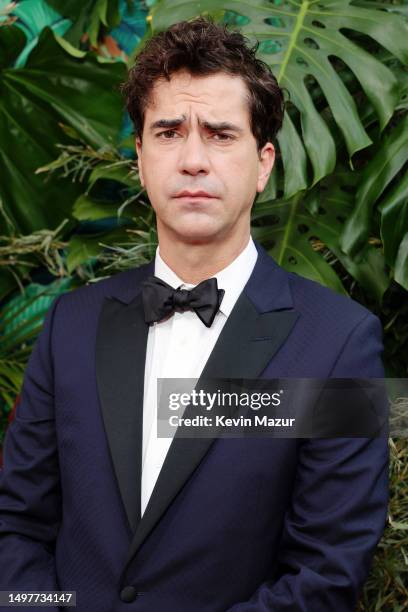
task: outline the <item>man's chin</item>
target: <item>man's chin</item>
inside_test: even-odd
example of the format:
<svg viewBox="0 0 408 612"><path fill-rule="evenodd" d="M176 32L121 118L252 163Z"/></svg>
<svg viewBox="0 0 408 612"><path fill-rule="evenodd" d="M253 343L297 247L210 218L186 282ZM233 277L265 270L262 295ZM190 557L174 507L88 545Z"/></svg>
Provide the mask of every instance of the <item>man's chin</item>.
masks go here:
<svg viewBox="0 0 408 612"><path fill-rule="evenodd" d="M212 227L188 227L179 226L174 231L176 239L187 244L207 244L216 241L219 236L220 232L220 228Z"/></svg>

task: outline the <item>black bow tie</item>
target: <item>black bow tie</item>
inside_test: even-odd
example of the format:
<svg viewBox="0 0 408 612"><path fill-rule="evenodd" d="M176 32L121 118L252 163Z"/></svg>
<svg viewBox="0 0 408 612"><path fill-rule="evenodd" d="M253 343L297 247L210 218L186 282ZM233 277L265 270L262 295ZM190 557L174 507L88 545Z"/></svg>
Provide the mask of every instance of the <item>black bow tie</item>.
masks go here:
<svg viewBox="0 0 408 612"><path fill-rule="evenodd" d="M225 292L224 290L218 288L216 278L210 278L200 283L190 290L180 289L175 289L159 278L155 276L150 276L147 280L142 283L143 287L142 296L146 323L152 323L161 320L176 310L181 311L192 309L207 327L211 326L218 310Z"/></svg>

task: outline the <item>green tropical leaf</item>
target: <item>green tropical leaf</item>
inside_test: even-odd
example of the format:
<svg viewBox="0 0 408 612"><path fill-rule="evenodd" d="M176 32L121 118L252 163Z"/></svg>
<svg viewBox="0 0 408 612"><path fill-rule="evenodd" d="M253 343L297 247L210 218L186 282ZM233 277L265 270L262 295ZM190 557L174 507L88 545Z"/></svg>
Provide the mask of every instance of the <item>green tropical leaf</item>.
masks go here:
<svg viewBox="0 0 408 612"><path fill-rule="evenodd" d="M0 301L1 301L16 288L17 283L16 278L12 272L5 268L0 269Z"/></svg>
<svg viewBox="0 0 408 612"><path fill-rule="evenodd" d="M353 258L342 251L340 247L340 240L346 219L353 209L354 197L351 187L355 187L359 179L358 173L339 167L336 172L305 194L299 194L290 200L284 200L257 202L254 208L252 218L255 225L252 230L253 235L267 246L271 254L280 265L289 270L321 283L341 293L347 292L332 265L337 258L349 274L379 302L390 283L386 268L384 257L380 250L369 243L360 251L357 258ZM325 247L329 252L324 254Z"/></svg>
<svg viewBox="0 0 408 612"><path fill-rule="evenodd" d="M35 283L26 286L23 293L12 298L0 309L0 403L6 403L7 411L11 409L17 395L20 391L26 365L32 349L33 343L41 329L44 317L54 299L63 292L70 290L73 285L73 280L69 278L57 280L46 286Z"/></svg>
<svg viewBox="0 0 408 612"><path fill-rule="evenodd" d="M18 394L20 391L22 385L25 368L25 364L9 359L0 359L0 400L5 403L6 413L10 411Z"/></svg>
<svg viewBox="0 0 408 612"><path fill-rule="evenodd" d="M0 356L15 356L17 349L19 349L31 339L37 335L42 323L44 317L54 298L60 294L70 289L73 283L73 279L69 278L59 279L45 286L37 283L32 283L26 286L23 293L19 294L12 298L4 305L0 311Z"/></svg>
<svg viewBox="0 0 408 612"><path fill-rule="evenodd" d="M241 30L248 38L260 41L258 56L271 66L281 86L289 91L291 101L299 113L299 125L294 122L295 114L290 122L288 112L278 139L282 152L284 175L284 198L288 199L307 185L313 185L334 170L336 159L336 146L327 124L320 114L312 94L312 89L317 84L345 141L349 156L371 144L358 112L353 96L344 83L343 71L332 66L333 59L341 60L352 73L376 111L382 129L386 126L393 113L399 98L398 82L392 71L345 33L352 31L369 36L403 62L408 60L406 41L408 31L405 21L391 12L352 5L350 0L323 0L319 2L286 0L270 2L263 0L252 0L250 4L241 0L203 0L197 3L186 0L158 0L151 12L151 25L153 32L162 30L176 22L203 14L215 15L222 9L235 15ZM311 164L313 176L307 178L307 160Z"/></svg>
<svg viewBox="0 0 408 612"><path fill-rule="evenodd" d="M386 262L382 250L368 241L355 258L344 253L340 246L340 242L344 226L354 207L354 193L360 180L359 172L354 172L339 165L335 173L326 179L307 194L304 203L305 207L314 218L316 225L312 224L313 231L338 259L348 273L379 303L390 283L390 279L386 267Z"/></svg>
<svg viewBox="0 0 408 612"><path fill-rule="evenodd" d="M71 25L71 21L67 19L62 18L60 14L54 10L42 0L25 0L16 4L12 11L12 15L17 18L16 25L25 33L27 40L26 45L15 61L14 67L20 67L24 66L26 59L38 42L40 34L45 27L50 27L56 35L62 36Z"/></svg>
<svg viewBox="0 0 408 612"><path fill-rule="evenodd" d="M15 26L8 26L6 27L2 27L0 31L0 70L7 67L12 64L24 48L26 41L26 37L20 29Z"/></svg>
<svg viewBox="0 0 408 612"><path fill-rule="evenodd" d="M257 206L253 213L253 220L258 221L266 217L266 224L262 226L253 226L251 232L254 238L265 244L268 251L281 266L288 270L311 279L329 287L340 293L345 293L345 289L337 275L330 265L325 261L321 254L314 250L310 241L311 233L316 236L311 227L312 217L305 209L300 193L289 200L281 200L263 203ZM327 231L333 231L328 226Z"/></svg>
<svg viewBox="0 0 408 612"><path fill-rule="evenodd" d="M69 242L67 254L67 261L68 271L71 272L77 267L86 263L92 263L104 250L106 246L121 245L131 245L131 238L128 232L123 228L116 229L91 235L83 234L77 234L72 237Z"/></svg>
<svg viewBox="0 0 408 612"><path fill-rule="evenodd" d="M405 173L402 179L395 182L394 187L382 201L378 208L381 214L381 237L383 242L385 259L390 267L394 266L397 255L400 245L408 231L408 173Z"/></svg>
<svg viewBox="0 0 408 612"><path fill-rule="evenodd" d="M356 196L354 208L345 225L341 241L341 247L345 253L352 255L356 254L366 241L371 227L373 207L386 188L406 163L407 159L408 131L408 116L406 116L378 143L377 152L367 164L364 169ZM395 203L393 215L395 217ZM407 226L404 231L408 230Z"/></svg>
<svg viewBox="0 0 408 612"><path fill-rule="evenodd" d="M94 221L111 217L116 217L118 212L118 205L113 203L105 202L97 202L88 196L84 195L81 195L74 204L73 211L73 216L80 221L88 221L86 220Z"/></svg>
<svg viewBox="0 0 408 612"><path fill-rule="evenodd" d="M128 160L121 160L116 162L104 164L99 164L92 172L89 179L88 193L98 180L104 179L116 181L130 188L136 189L137 191L141 191L141 186L138 173L131 168Z"/></svg>
<svg viewBox="0 0 408 612"><path fill-rule="evenodd" d="M26 66L27 70L16 71L15 79L42 101L54 108L67 124L75 129L80 138L95 147L101 147L108 142L112 144L116 142L122 118L122 99L117 88L126 76L126 68L122 63L106 61L100 62L95 54L89 53L83 58L72 58L57 42L50 29L46 28L41 35L39 44L30 55ZM91 99L98 100L98 104L89 104Z"/></svg>
<svg viewBox="0 0 408 612"><path fill-rule="evenodd" d="M125 66L119 63L101 64L91 52L83 58L74 58L59 45L50 29L46 28L41 34L38 44L32 51L24 69L17 69L12 67L0 69L0 162L2 169L2 180L0 184L0 197L6 211L17 231L27 234L37 229L56 227L65 217L69 217L73 203L80 192L79 186L56 176L48 176L45 183L44 178L35 174L36 168L46 165L55 159L57 151L55 144L71 142L57 123L67 124L86 142L95 147L114 144L120 129L122 117L122 101L117 87L125 75ZM11 61L21 49L22 32L14 27L2 27L0 31L0 47L11 50L7 58ZM5 225L0 223L0 234Z"/></svg>
<svg viewBox="0 0 408 612"><path fill-rule="evenodd" d="M404 237L399 246L395 262L395 269L394 276L396 281L403 287L408 290L408 231Z"/></svg>
<svg viewBox="0 0 408 612"><path fill-rule="evenodd" d="M82 36L86 31L89 35L90 41L93 46L97 46L99 32L101 25L111 29L117 26L120 22L119 5L119 0L46 0L47 3L62 15L69 18L73 21L73 25L68 31L65 36L70 43L78 45Z"/></svg>

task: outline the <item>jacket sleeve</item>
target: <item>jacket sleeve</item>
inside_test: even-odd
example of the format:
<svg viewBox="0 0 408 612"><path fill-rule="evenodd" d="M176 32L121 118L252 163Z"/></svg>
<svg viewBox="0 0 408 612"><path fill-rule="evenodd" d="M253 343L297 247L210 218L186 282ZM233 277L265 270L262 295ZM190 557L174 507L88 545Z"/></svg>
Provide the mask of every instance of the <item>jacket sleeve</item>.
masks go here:
<svg viewBox="0 0 408 612"><path fill-rule="evenodd" d="M31 353L25 372L22 388L14 419L7 428L3 451L3 468L0 472L0 590L58 590L54 556L55 542L61 518L61 494L54 412L53 373L51 347L52 328L54 316L61 295L53 303L46 315L43 327ZM0 606L0 610L10 610Z"/></svg>
<svg viewBox="0 0 408 612"><path fill-rule="evenodd" d="M377 438L336 438L304 440L300 446L297 472L291 505L286 514L279 550L277 572L260 586L249 601L234 604L227 612L335 612L351 612L355 609L360 591L368 574L377 543L381 537L386 523L388 499L388 439L384 436ZM385 375L381 359L382 335L380 322L374 315L368 314L351 332L330 373L330 377L345 378L381 378Z"/></svg>

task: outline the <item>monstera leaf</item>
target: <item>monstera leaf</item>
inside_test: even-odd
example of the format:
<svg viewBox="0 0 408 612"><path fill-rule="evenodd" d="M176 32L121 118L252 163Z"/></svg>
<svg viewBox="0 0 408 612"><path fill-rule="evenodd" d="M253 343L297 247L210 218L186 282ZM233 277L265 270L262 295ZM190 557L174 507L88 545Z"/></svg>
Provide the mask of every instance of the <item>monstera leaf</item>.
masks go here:
<svg viewBox="0 0 408 612"><path fill-rule="evenodd" d="M408 173L406 173L401 181L395 182L393 188L380 204L379 209L381 213L381 235L383 242L386 261L390 266L394 268L394 278L403 287L408 290Z"/></svg>
<svg viewBox="0 0 408 612"><path fill-rule="evenodd" d="M268 251L279 264L288 270L295 272L329 287L340 293L346 293L343 285L333 269L324 259L319 252L315 251L310 240L311 236L318 238L318 233L315 228L319 225L319 220L314 220L305 208L299 194L288 200L263 203L257 206L253 214L253 221L265 220L266 225L254 225L251 230L251 235L265 245ZM326 226L325 230L335 238L336 234L332 227Z"/></svg>
<svg viewBox="0 0 408 612"><path fill-rule="evenodd" d="M51 174L45 181L43 176L35 174L36 169L51 162L57 155L56 143L67 143L70 139L60 127L59 122L72 127L82 140L96 148L114 143L120 129L122 116L122 101L116 86L125 78L125 64L100 62L92 52L76 58L62 48L49 28L43 29L37 45L32 51L24 68L14 68L13 62L23 48L25 39L22 31L15 26L0 27L0 47L1 52L0 71L0 160L2 179L0 183L0 195L3 205L17 232L27 234L44 227L53 228L69 215L73 203L80 192L78 185ZM0 234L4 232L4 225L0 224Z"/></svg>
<svg viewBox="0 0 408 612"><path fill-rule="evenodd" d="M374 40L402 62L408 60L407 25L401 16L383 9L385 5L378 3L378 10L372 8L373 2L366 6L356 6L349 0L328 0L296 2L292 0L253 0L246 2L239 0L203 0L196 3L189 0L159 0L151 11L151 26L153 31L159 31L176 22L203 14L219 15L221 9L233 16L243 34L260 42L258 56L270 65L280 85L289 91L292 108L288 107L282 129L278 137L284 172L284 198L288 199L301 190L313 185L333 171L336 161L336 146L332 133L318 107L319 100L327 101L331 115L346 145L349 157L372 143L360 118L352 92L346 85L351 73L374 108L382 130L387 124L399 100L399 92L397 80L392 71L365 48L367 36Z"/></svg>
<svg viewBox="0 0 408 612"><path fill-rule="evenodd" d="M401 182L398 177L407 160L408 134L408 116L405 116L377 145L377 151L363 171L356 196L356 202L352 213L348 219L342 236L341 245L345 252L352 255L357 252L365 243L370 229L374 206L388 186L396 179L392 186L393 191L387 197L388 201L382 202L382 212L381 231L388 263L392 265L398 247L408 230L408 214L406 208L406 202L408 193L406 176Z"/></svg>
<svg viewBox="0 0 408 612"><path fill-rule="evenodd" d="M350 257L341 250L341 238L346 221L355 206L355 192L361 178L360 174L340 165L335 172L304 195L299 193L288 200L265 201L257 202L254 208L252 235L265 244L271 254L278 263L287 269L325 285L341 293L345 293L344 287L332 264L337 258L348 273L379 303L390 282L386 269L386 262L380 249L367 242L360 252L358 258ZM324 258L322 254L325 247L326 251Z"/></svg>

